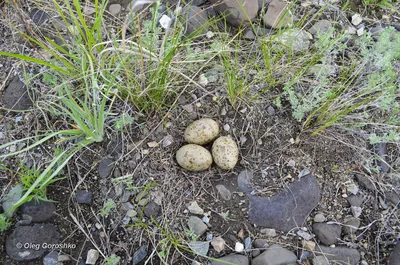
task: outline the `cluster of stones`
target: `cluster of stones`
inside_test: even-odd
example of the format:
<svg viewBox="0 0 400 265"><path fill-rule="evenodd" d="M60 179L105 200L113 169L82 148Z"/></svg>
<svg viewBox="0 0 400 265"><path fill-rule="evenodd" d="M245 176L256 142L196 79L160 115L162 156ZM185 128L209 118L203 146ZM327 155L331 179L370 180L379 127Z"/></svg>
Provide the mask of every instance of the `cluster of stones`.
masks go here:
<svg viewBox="0 0 400 265"><path fill-rule="evenodd" d="M321 192L316 178L310 174L303 176L288 186L287 191L283 191L269 198L253 195L251 182L253 177L253 171L245 170L238 175L237 182L238 190L246 195L250 202L249 217L250 221L260 228L257 239L246 236L242 230L234 237L236 241L231 245L227 244L226 236L232 241L231 235L220 235L215 236L211 233L207 233L205 241L190 242L189 245L195 253L206 256L211 245L217 255L213 255L218 260L212 260L210 264L219 265L227 262L243 265L269 265L294 264L308 260L314 265L345 264L349 265L368 264L362 259L363 255L356 247L343 246L340 242L357 242L360 234L360 215L362 211L353 209L359 209L362 203L362 199L358 199L359 187L354 183L349 185L347 191L352 194L347 197L350 203L352 215L347 215L341 223L329 220L321 213L317 213L312 220L309 215L318 204L321 198ZM212 223L210 212L205 212L195 200L187 205L188 212L192 214L187 222L188 227L196 236L201 237L208 231ZM296 254L285 247L273 243L289 233L297 237L299 249ZM372 182L362 175L356 175L356 179L364 189L372 191L374 187ZM231 192L221 185L217 189L220 197L224 200L231 200L232 196ZM397 245L392 254L390 265L393 265L399 254L400 245ZM306 222L312 222L312 229L306 228ZM394 201L390 199L395 204L400 203L398 198ZM232 249L233 253L227 254Z"/></svg>

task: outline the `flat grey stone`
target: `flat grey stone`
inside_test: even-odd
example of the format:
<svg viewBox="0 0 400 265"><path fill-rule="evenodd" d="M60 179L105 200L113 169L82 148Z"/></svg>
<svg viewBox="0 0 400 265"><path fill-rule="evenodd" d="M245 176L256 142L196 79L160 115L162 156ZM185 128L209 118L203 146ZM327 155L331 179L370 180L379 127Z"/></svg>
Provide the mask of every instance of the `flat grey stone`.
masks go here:
<svg viewBox="0 0 400 265"><path fill-rule="evenodd" d="M243 170L238 176L238 187L239 191L246 193L250 193L252 190L251 182L253 178L253 172L249 170Z"/></svg>
<svg viewBox="0 0 400 265"><path fill-rule="evenodd" d="M363 202L363 196L360 194L356 195L352 195L348 196L348 198L347 199L351 206L360 207L361 207L361 206Z"/></svg>
<svg viewBox="0 0 400 265"><path fill-rule="evenodd" d="M250 203L249 220L258 226L272 228L282 231L287 232L295 227L303 225L307 217L317 205L320 199L320 189L317 181L314 176L309 175L293 182L289 185L288 189L280 193L269 198L253 195L246 193L249 199ZM243 183L242 184L238 177L239 187L244 188L248 186Z"/></svg>
<svg viewBox="0 0 400 265"><path fill-rule="evenodd" d="M188 244L191 249L192 250L197 254L202 256L206 256L209 250L209 245L210 243L206 241L192 241L188 243Z"/></svg>
<svg viewBox="0 0 400 265"><path fill-rule="evenodd" d="M216 185L216 188L219 194L223 200L227 201L231 200L232 196L230 191L223 185L219 184L220 185Z"/></svg>
<svg viewBox="0 0 400 265"><path fill-rule="evenodd" d="M340 237L341 233L341 229L340 225L335 224L319 223L314 223L313 226L313 231L316 236L321 242L323 244L328 246L336 243Z"/></svg>
<svg viewBox="0 0 400 265"><path fill-rule="evenodd" d="M316 251L318 251L324 253L326 258L330 261L334 262L335 265L355 265L359 262L361 257L359 251L355 249L352 249L344 247L337 247L333 248L327 247L320 246L322 247L317 247ZM324 256L321 254L316 254L319 256Z"/></svg>
<svg viewBox="0 0 400 265"><path fill-rule="evenodd" d="M184 21L184 28L185 26L184 34L187 36L195 32L196 31L200 34L204 34L208 31L209 23L207 12L207 11L202 9L202 8L195 6L188 5L182 9L181 17Z"/></svg>
<svg viewBox="0 0 400 265"><path fill-rule="evenodd" d="M2 96L2 102L5 108L11 109L14 110L25 110L29 109L32 105L32 101L28 93L28 90L24 82L21 81L18 76L14 76L14 77L11 82L5 89Z"/></svg>
<svg viewBox="0 0 400 265"><path fill-rule="evenodd" d="M268 248L269 246L268 242L266 240L262 239L258 239L254 240L253 244L255 248L259 248L263 249L264 248Z"/></svg>
<svg viewBox="0 0 400 265"><path fill-rule="evenodd" d="M332 26L332 23L328 20L321 20L317 22L310 28L309 32L312 34L318 34L322 33L323 34L327 33Z"/></svg>
<svg viewBox="0 0 400 265"><path fill-rule="evenodd" d="M255 40L256 38L256 36L254 32L250 29L249 29L245 31L243 37L244 39L249 40Z"/></svg>
<svg viewBox="0 0 400 265"><path fill-rule="evenodd" d="M112 15L116 16L117 15L121 12L122 6L119 4L111 4L109 7L109 11Z"/></svg>
<svg viewBox="0 0 400 265"><path fill-rule="evenodd" d="M400 199L399 195L395 192L394 191L390 191L385 193L386 199L391 203L395 205L398 205L400 203Z"/></svg>
<svg viewBox="0 0 400 265"><path fill-rule="evenodd" d="M310 37L312 37L312 35L305 31L300 29L293 28L288 30L277 36L274 40L275 41L282 46L282 49L286 49L290 50L294 52L299 52L308 50L310 45Z"/></svg>
<svg viewBox="0 0 400 265"><path fill-rule="evenodd" d="M85 190L78 190L76 193L76 197L77 203L82 204L91 204L92 200L92 192Z"/></svg>
<svg viewBox="0 0 400 265"><path fill-rule="evenodd" d="M157 217L160 214L161 210L161 206L156 203L152 201L145 206L144 211L145 216L149 217L149 218L153 217Z"/></svg>
<svg viewBox="0 0 400 265"><path fill-rule="evenodd" d="M2 199L1 204L2 202L2 210L4 210L4 212L7 212L7 217L11 217L14 215L15 211L15 210L10 211L13 207L15 203L16 204L22 196L23 192L23 189L21 184L18 184L12 188Z"/></svg>
<svg viewBox="0 0 400 265"><path fill-rule="evenodd" d="M258 256L252 261L252 265L284 265L289 264L296 263L297 259L296 255L292 252L284 248L277 244L271 245L268 249Z"/></svg>
<svg viewBox="0 0 400 265"><path fill-rule="evenodd" d="M383 173L388 173L390 169L388 164L387 163L387 144L383 142L382 142L375 144L374 147L375 152L379 157L376 162L377 164L380 168L380 172Z"/></svg>
<svg viewBox="0 0 400 265"><path fill-rule="evenodd" d="M281 28L286 26L292 23L293 19L291 13L287 11L289 6L287 3L280 0L273 0L269 5L266 13L262 18L264 23L267 27L274 28Z"/></svg>
<svg viewBox="0 0 400 265"><path fill-rule="evenodd" d="M7 237L6 242L6 251L9 256L14 260L19 261L27 261L36 259L42 257L50 249L45 248L43 244L57 244L59 240L60 235L53 224L35 224L32 226L20 226L16 227L14 231Z"/></svg>
<svg viewBox="0 0 400 265"><path fill-rule="evenodd" d="M43 258L43 265L64 265L60 262L58 262L58 252L54 251L51 252Z"/></svg>
<svg viewBox="0 0 400 265"><path fill-rule="evenodd" d="M359 228L360 224L360 220L357 218L351 216L346 218L345 219L344 224L347 225L343 227L343 229L344 233L348 235L355 234L357 231L356 227L357 228Z"/></svg>
<svg viewBox="0 0 400 265"><path fill-rule="evenodd" d="M194 216L191 216L188 221L188 226L190 230L194 232L197 236L200 236L204 234L205 233L207 229L207 225L199 218Z"/></svg>
<svg viewBox="0 0 400 265"><path fill-rule="evenodd" d="M367 176L360 174L356 173L355 175L356 179L359 183L360 185L366 189L371 191L375 191L375 187L373 183Z"/></svg>
<svg viewBox="0 0 400 265"><path fill-rule="evenodd" d="M47 22L50 18L50 16L45 12L44 11L37 8L33 8L31 12L30 11L30 16L33 22L38 26L39 26Z"/></svg>
<svg viewBox="0 0 400 265"><path fill-rule="evenodd" d="M257 0L223 0L225 1L217 0L211 0L215 10L226 19L226 22L232 26L237 27L245 24L249 24L249 20L251 21L255 19L258 13L259 5Z"/></svg>
<svg viewBox="0 0 400 265"><path fill-rule="evenodd" d="M114 166L113 160L107 157L104 157L100 162L98 166L98 171L101 178L105 178L109 176L111 173Z"/></svg>
<svg viewBox="0 0 400 265"><path fill-rule="evenodd" d="M28 202L23 204L20 208L21 214L23 214L27 215L31 217L31 222L44 222L48 220L54 215L54 211L56 210L54 203L46 201L32 199L32 200Z"/></svg>
<svg viewBox="0 0 400 265"><path fill-rule="evenodd" d="M236 265L249 265L249 260L247 256L236 254L231 254L217 259L221 260L226 262L222 262L213 260L211 262L212 265L226 265L228 261L229 262Z"/></svg>
<svg viewBox="0 0 400 265"><path fill-rule="evenodd" d="M132 263L132 265L135 265L141 262L147 255L147 251L146 247L142 246L133 254Z"/></svg>

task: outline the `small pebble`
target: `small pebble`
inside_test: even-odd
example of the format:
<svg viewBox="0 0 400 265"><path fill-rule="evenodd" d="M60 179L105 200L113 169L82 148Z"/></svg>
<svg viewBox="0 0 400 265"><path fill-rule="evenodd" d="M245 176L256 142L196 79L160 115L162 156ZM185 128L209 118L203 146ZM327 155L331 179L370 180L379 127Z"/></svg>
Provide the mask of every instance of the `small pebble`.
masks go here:
<svg viewBox="0 0 400 265"><path fill-rule="evenodd" d="M147 256L147 252L146 247L142 246L134 253L132 260L132 265L135 265L139 263Z"/></svg>
<svg viewBox="0 0 400 265"><path fill-rule="evenodd" d="M353 215L355 218L359 218L360 217L362 212L362 208L360 207L355 206L351 206L351 211Z"/></svg>
<svg viewBox="0 0 400 265"><path fill-rule="evenodd" d="M244 245L242 243L238 242L236 242L235 247L235 251L241 253L239 252L243 252L244 250Z"/></svg>
<svg viewBox="0 0 400 265"><path fill-rule="evenodd" d="M89 265L94 265L98 259L99 257L99 253L98 251L94 249L90 249L87 254L86 264Z"/></svg>
<svg viewBox="0 0 400 265"><path fill-rule="evenodd" d="M218 252L218 253L225 250L225 240L221 237L218 237L214 238L211 242L212 247L213 245L214 250Z"/></svg>
<svg viewBox="0 0 400 265"><path fill-rule="evenodd" d="M303 240L302 242L303 248L307 250L307 251L311 251L311 252L315 250L316 244L315 242L306 240Z"/></svg>
<svg viewBox="0 0 400 265"><path fill-rule="evenodd" d="M205 216L202 218L202 220L203 222L207 224L208 224L210 220L209 217Z"/></svg>
<svg viewBox="0 0 400 265"><path fill-rule="evenodd" d="M111 4L109 7L109 12L113 15L115 16L119 14L120 13L122 8L120 4Z"/></svg>
<svg viewBox="0 0 400 265"><path fill-rule="evenodd" d="M245 250L247 250L251 249L251 237L246 237L244 240L244 244Z"/></svg>
<svg viewBox="0 0 400 265"><path fill-rule="evenodd" d="M131 209L129 211L128 209L126 216L130 217L134 217L138 214L137 213L135 210Z"/></svg>
<svg viewBox="0 0 400 265"><path fill-rule="evenodd" d="M189 212L193 214L201 215L204 214L204 210L200 207L196 201L192 201L187 208L188 208Z"/></svg>
<svg viewBox="0 0 400 265"><path fill-rule="evenodd" d="M264 234L269 237L275 237L276 235L276 230L274 229L264 228L263 230L262 228L260 232L263 234Z"/></svg>
<svg viewBox="0 0 400 265"><path fill-rule="evenodd" d="M353 15L351 19L352 24L356 26L358 26L363 20L360 14L357 13Z"/></svg>
<svg viewBox="0 0 400 265"><path fill-rule="evenodd" d="M300 230L296 232L298 236L299 236L308 241L312 239L313 237L313 236L306 232L301 230Z"/></svg>

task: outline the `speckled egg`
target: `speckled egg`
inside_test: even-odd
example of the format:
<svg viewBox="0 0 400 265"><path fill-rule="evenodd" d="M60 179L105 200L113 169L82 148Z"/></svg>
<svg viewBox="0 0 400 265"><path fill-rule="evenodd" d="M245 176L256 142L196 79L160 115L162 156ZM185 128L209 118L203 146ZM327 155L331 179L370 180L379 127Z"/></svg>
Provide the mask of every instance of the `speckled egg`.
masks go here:
<svg viewBox="0 0 400 265"><path fill-rule="evenodd" d="M212 157L209 151L203 147L199 145L193 144L185 145L178 150L176 154L176 158L179 165L183 168L190 171L200 171L205 170L211 166L212 162Z"/></svg>
<svg viewBox="0 0 400 265"><path fill-rule="evenodd" d="M184 135L185 140L189 143L201 145L209 143L217 137L219 133L219 126L217 122L211 119L207 118L203 118L198 120L197 120L190 124L186 129Z"/></svg>
<svg viewBox="0 0 400 265"><path fill-rule="evenodd" d="M214 161L220 168L225 170L229 170L234 168L238 160L239 153L237 145L235 141L229 137L218 137L214 142L212 146L212 156L214 160Z"/></svg>

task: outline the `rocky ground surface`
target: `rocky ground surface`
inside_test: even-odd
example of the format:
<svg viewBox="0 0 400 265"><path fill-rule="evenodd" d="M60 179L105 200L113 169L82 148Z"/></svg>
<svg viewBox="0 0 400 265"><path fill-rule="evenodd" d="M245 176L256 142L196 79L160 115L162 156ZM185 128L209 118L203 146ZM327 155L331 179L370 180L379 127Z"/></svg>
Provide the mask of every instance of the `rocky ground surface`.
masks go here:
<svg viewBox="0 0 400 265"><path fill-rule="evenodd" d="M48 196L53 202L32 201L19 208L14 226L0 237L0 264L102 264L104 258L113 254L121 256L120 264L161 264L160 260L165 260L167 264L237 264L243 265L324 264L383 264L400 265L399 214L400 177L397 173L398 153L392 146L381 145L374 149L357 139L332 131L313 137L306 133L301 133L299 122L291 117L290 106L278 107L270 103L248 104L242 102L235 110L225 101L215 102L212 96L197 92L179 97L178 105L162 123L157 115L150 117L142 116L125 132L109 135L105 142L81 153L65 171L67 177L50 186ZM282 37L286 42L294 42L294 50L307 50L312 40L312 36L331 27L348 30L356 36L368 33L377 34L384 28L392 26L400 30L399 18L383 12L379 9L363 13L358 2L350 1L349 11L341 13L338 1L311 0L298 2L296 12L277 22L281 14L285 12L289 4L278 0L264 2L252 0L244 7L250 19L257 21L257 27L245 31L244 37L248 42L269 34L297 20L301 13L324 9L323 16ZM240 161L232 171L225 171L215 168L199 173L184 171L176 164L175 153L184 144L183 131L190 122L206 116L217 121L224 135L231 135L239 145ZM33 106L34 99L25 83L21 67L31 67L10 58L0 57L0 83L2 91L2 106L8 109L27 110ZM191 32L210 18L226 11L231 12L227 22L236 27L245 20L245 16L235 0L216 5L216 1L194 0L182 10L188 18L187 33ZM8 112L3 110L1 115L0 142L4 143L27 135L43 126L32 112ZM15 53L21 49L31 49L3 20L0 25L0 48ZM128 11L131 1L110 1L108 9L117 24ZM377 162L381 171L375 174L363 165L365 155L372 153L385 158L387 163ZM29 9L29 13L34 24L40 27L51 23L50 17L41 9ZM17 157L28 164L48 159L45 145L28 156ZM14 184L15 176L5 170L0 180L3 192ZM15 168L17 159L4 160L5 167ZM207 82L219 79L217 71L206 76ZM16 144L9 149L17 150L24 147ZM5 13L3 19L13 17ZM135 5L130 8L143 8Z"/></svg>

